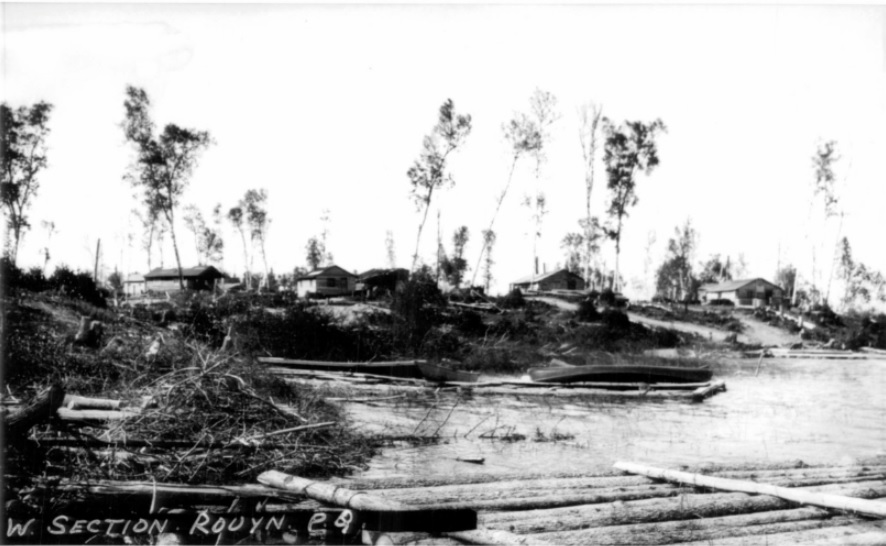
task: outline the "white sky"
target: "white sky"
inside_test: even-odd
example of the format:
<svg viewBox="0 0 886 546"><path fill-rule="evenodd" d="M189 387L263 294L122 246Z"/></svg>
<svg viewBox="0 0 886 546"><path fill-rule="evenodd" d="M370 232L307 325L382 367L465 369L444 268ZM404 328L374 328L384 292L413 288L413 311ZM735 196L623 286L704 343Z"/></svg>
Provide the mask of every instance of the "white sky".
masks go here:
<svg viewBox="0 0 886 546"><path fill-rule="evenodd" d="M795 262L806 275L813 244L829 259L837 223L827 227L809 211L813 174L811 158L819 141L836 139L842 158L836 165L845 217L843 228L859 261L886 271L886 161L886 69L883 6L396 6L3 4L2 99L14 106L45 100L53 104L48 169L40 175L41 188L30 214L32 225L18 256L21 265L43 264L39 252L47 240L39 221L52 219L59 231L51 241L52 262L91 270L96 239L102 237L104 267L129 272L146 270L144 251L123 248L136 200L122 177L131 155L121 129L125 85L144 87L153 103L153 121L209 130L216 142L202 157L182 202L198 204L206 217L216 202L229 209L247 189L265 187L270 195L269 261L278 274L304 264L306 239L320 233L322 209L331 210L329 246L340 266L357 271L386 265L385 232L394 232L398 265L409 268L420 216L410 202L407 173L445 98L453 98L457 111L473 115L474 130L450 164L456 187L439 194L446 248L456 227L467 224L472 237L466 253L472 268L480 248L480 231L487 226L511 164L500 126L518 110L528 110L528 98L537 86L558 97L560 113L542 175L550 213L544 221L539 257L550 269L565 260L559 242L584 213L584 174L577 132L577 106L589 99L603 104L604 114L617 121L662 119L670 130L659 139L660 168L637 182L638 203L625 223L621 270L626 279L642 276L648 234L654 231L653 268L660 263L675 226L690 218L701 235L696 262L716 253L746 256L749 276L773 277L781 246L781 263ZM495 228L495 291L532 272L527 210L518 203L534 184L529 160L521 165ZM240 239L225 226L225 268L235 274L242 272ZM436 245L435 206L422 237L422 257L432 262ZM602 214L608 197L601 162L593 198L594 212ZM190 234L177 225L184 266L197 263ZM613 244L604 247L607 263L614 264ZM175 265L169 242L164 265Z"/></svg>

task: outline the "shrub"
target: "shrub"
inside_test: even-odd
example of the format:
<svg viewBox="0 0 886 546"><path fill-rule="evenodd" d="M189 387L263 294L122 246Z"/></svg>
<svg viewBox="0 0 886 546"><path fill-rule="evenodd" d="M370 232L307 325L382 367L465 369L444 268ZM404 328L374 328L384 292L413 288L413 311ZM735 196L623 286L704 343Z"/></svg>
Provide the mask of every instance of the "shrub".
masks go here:
<svg viewBox="0 0 886 546"><path fill-rule="evenodd" d="M439 322L440 308L445 305L445 301L434 279L417 274L414 278L403 284L395 293L390 307L394 317L393 331L394 341L397 347L408 352L416 352L422 343L425 336L435 324Z"/></svg>
<svg viewBox="0 0 886 546"><path fill-rule="evenodd" d="M616 298L615 294L612 290L607 288L601 292L598 298L598 303L602 305L609 306L614 306L616 303Z"/></svg>
<svg viewBox="0 0 886 546"><path fill-rule="evenodd" d="M103 308L107 306L104 293L97 287L92 277L87 273L83 272L75 273L63 265L58 267L48 281L50 287L69 297L81 299L98 307Z"/></svg>
<svg viewBox="0 0 886 546"><path fill-rule="evenodd" d="M579 307L575 315L577 320L585 322L591 322L599 320L601 315L597 310L595 302L590 297L579 302Z"/></svg>
<svg viewBox="0 0 886 546"><path fill-rule="evenodd" d="M453 324L461 334L468 336L481 336L486 333L487 328L480 314L472 310L467 309L457 312L453 318Z"/></svg>
<svg viewBox="0 0 886 546"><path fill-rule="evenodd" d="M601 314L601 320L604 325L608 329L614 333L620 332L623 333L627 333L631 327L631 323L627 315L620 311L613 309L606 309Z"/></svg>
<svg viewBox="0 0 886 546"><path fill-rule="evenodd" d="M509 292L506 296L500 299L499 306L508 309L516 309L526 307L526 301L521 292L517 287Z"/></svg>

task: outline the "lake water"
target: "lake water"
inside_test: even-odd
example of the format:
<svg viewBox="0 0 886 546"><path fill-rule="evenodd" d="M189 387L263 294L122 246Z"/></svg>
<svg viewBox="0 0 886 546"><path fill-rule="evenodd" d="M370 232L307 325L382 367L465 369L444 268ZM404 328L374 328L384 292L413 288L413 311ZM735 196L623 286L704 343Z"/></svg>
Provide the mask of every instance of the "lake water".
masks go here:
<svg viewBox="0 0 886 546"><path fill-rule="evenodd" d="M452 473L591 472L610 468L615 461L623 460L672 467L682 464L803 461L807 463L841 464L886 453L886 360L862 360L858 361L765 359L755 377L756 360L725 360L716 366L715 379L724 379L729 390L698 404L683 401L653 400L614 402L534 396L494 396L442 393L421 398L403 398L367 403L345 403L346 411L363 431L393 435L438 433L443 440L437 445L413 446L401 443L385 449L372 460L364 476L411 476ZM484 458L484 465L463 462L457 458Z"/></svg>

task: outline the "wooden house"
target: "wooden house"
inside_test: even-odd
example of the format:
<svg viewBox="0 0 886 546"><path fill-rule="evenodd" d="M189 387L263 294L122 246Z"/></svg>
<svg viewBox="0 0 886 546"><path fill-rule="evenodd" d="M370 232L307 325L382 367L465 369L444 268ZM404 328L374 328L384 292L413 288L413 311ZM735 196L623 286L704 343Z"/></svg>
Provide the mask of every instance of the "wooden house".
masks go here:
<svg viewBox="0 0 886 546"><path fill-rule="evenodd" d="M730 300L738 307L758 307L768 305L777 305L781 303L783 296L782 288L762 278L746 279L729 281L717 284L704 284L699 289L699 299L704 303L708 303L713 300Z"/></svg>
<svg viewBox="0 0 886 546"><path fill-rule="evenodd" d="M582 277L564 268L553 272L539 274L518 280L510 284L510 290L519 289L523 291L573 290L585 290L585 282Z"/></svg>
<svg viewBox="0 0 886 546"><path fill-rule="evenodd" d="M303 298L311 296L330 297L354 293L358 276L336 265L331 265L310 272L296 279L296 289L298 297Z"/></svg>
<svg viewBox="0 0 886 546"><path fill-rule="evenodd" d="M124 294L128 297L135 297L140 296L146 291L146 280L144 276L139 274L131 274L123 281Z"/></svg>
<svg viewBox="0 0 886 546"><path fill-rule="evenodd" d="M200 266L191 268L182 268L182 274L185 290L213 290L224 275L213 266ZM168 268L164 269L156 268L144 276L146 290L157 292L172 292L180 290L179 273L178 268Z"/></svg>

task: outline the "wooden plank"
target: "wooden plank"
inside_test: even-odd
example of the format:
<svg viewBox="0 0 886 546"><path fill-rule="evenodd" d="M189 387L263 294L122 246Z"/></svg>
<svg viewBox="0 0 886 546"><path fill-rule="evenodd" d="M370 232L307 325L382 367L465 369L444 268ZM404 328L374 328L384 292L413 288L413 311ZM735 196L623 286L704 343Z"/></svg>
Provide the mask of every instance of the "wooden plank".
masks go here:
<svg viewBox="0 0 886 546"><path fill-rule="evenodd" d="M770 495L801 504L841 510L873 517L886 517L886 502L874 501L822 493L811 493L783 487L759 483L656 468L628 462L617 462L613 467L627 472L697 487L706 487L721 490Z"/></svg>
<svg viewBox="0 0 886 546"><path fill-rule="evenodd" d="M257 361L261 364L287 368L327 371L336 371L366 373L372 373L385 376L419 378L421 377L416 360L398 361L358 362L324 361L278 358L280 357L258 357Z"/></svg>

